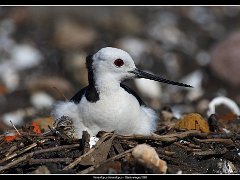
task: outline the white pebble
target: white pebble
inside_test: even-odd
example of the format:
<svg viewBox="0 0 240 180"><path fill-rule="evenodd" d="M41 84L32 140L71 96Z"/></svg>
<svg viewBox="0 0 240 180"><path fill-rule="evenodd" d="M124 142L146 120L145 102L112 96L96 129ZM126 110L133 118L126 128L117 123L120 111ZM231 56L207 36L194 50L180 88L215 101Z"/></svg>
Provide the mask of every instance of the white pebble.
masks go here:
<svg viewBox="0 0 240 180"><path fill-rule="evenodd" d="M18 73L15 69L11 69L11 67L10 66L6 66L6 67L2 72L0 75L1 75L1 78L5 85L9 91L10 92L16 90L19 85L20 78Z"/></svg>
<svg viewBox="0 0 240 180"><path fill-rule="evenodd" d="M48 108L52 106L54 102L54 100L51 96L44 92L37 92L32 95L30 100L31 102L37 109Z"/></svg>
<svg viewBox="0 0 240 180"><path fill-rule="evenodd" d="M11 58L14 62L15 68L19 70L22 70L33 67L38 65L42 59L42 55L41 55L40 51L39 51L33 47L29 45L25 44L20 44L22 45L17 45L13 47L11 54L12 55Z"/></svg>
<svg viewBox="0 0 240 180"><path fill-rule="evenodd" d="M89 141L90 147L91 149L96 143L96 142L100 139L94 136L93 136L91 137L90 138L90 143Z"/></svg>

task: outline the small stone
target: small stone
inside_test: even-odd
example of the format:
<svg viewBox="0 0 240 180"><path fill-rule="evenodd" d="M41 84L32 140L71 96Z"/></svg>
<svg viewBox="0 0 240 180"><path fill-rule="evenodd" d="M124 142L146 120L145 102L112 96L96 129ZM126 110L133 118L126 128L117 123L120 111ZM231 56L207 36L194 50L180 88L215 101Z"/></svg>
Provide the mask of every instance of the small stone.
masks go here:
<svg viewBox="0 0 240 180"><path fill-rule="evenodd" d="M51 96L46 93L42 91L38 91L40 92L36 92L31 96L30 100L31 102L34 106L35 107L38 109L50 108L53 105L54 101L54 100Z"/></svg>
<svg viewBox="0 0 240 180"><path fill-rule="evenodd" d="M93 28L88 27L88 26L69 20L65 19L61 19L63 20L58 21L55 28L55 40L57 44L59 47L64 49L67 48L82 48L86 47L90 45L95 41L96 37L96 33Z"/></svg>
<svg viewBox="0 0 240 180"><path fill-rule="evenodd" d="M30 173L31 174L50 174L50 173L49 169L45 166L40 166L35 170Z"/></svg>
<svg viewBox="0 0 240 180"><path fill-rule="evenodd" d="M155 169L159 172L165 174L167 171L167 163L159 158L158 154L157 153L154 148L146 144L139 144L141 145L137 145L133 150L132 155L141 163L147 166L148 168Z"/></svg>
<svg viewBox="0 0 240 180"><path fill-rule="evenodd" d="M211 53L211 59L210 66L213 71L218 77L226 82L232 86L235 87L240 85L240 70L239 72L240 66L240 62L239 64L240 58L240 50L239 52L240 44L240 33L238 32L232 34L223 41L218 43L214 48L212 52Z"/></svg>
<svg viewBox="0 0 240 180"><path fill-rule="evenodd" d="M206 133L210 132L208 122L204 119L203 118L200 114L195 113L191 113L186 115L185 115L175 124L175 128L178 129L196 130L198 130L202 132Z"/></svg>

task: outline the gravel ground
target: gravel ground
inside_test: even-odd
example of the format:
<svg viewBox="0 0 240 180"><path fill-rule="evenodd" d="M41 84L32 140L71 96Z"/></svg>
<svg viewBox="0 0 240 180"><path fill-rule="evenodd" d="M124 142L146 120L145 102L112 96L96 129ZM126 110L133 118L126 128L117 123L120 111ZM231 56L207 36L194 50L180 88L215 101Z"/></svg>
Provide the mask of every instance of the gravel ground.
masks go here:
<svg viewBox="0 0 240 180"><path fill-rule="evenodd" d="M238 133L239 125L239 112L240 96L238 91L240 86L239 56L240 36L240 7L236 6L203 7L199 6L163 7L158 7L0 7L0 134L6 134L12 132L13 126L20 129L27 123L43 119L40 124L42 129L46 120L45 131L52 122L49 118L52 106L58 100L70 99L78 90L87 84L87 72L85 66L85 59L87 55L107 46L118 47L128 52L133 58L137 67L172 80L178 81L192 85L194 89L190 89L152 82L136 81L130 81L126 83L135 90L147 104L158 112L162 123L170 129L177 121L170 121L166 124L161 112L169 108L175 120L181 119L185 114L198 113L207 121L212 113L217 115L218 125L222 128L220 133ZM221 154L216 157L211 155L201 167L205 167L209 160L219 164L234 163L231 158L227 158ZM161 155L165 147L143 141L155 148L159 156L169 163L174 161ZM215 170L197 169L199 164L192 168L194 173L222 173L222 171ZM168 173L176 173L180 170L186 173L191 173L180 163L183 168L176 168L174 162ZM239 141L229 136L234 145L227 147L239 154L238 149ZM131 173L137 172L132 163L127 170L119 169L118 173L125 171ZM81 155L80 150L72 150L71 159ZM20 168L9 171L8 173L26 173ZM176 146L172 151L178 152L176 143L169 145L170 149ZM62 167L55 167L48 169L52 174L57 169ZM79 172L85 168L79 167L71 173ZM171 133L165 129L159 135ZM192 143L198 141L189 137L188 141ZM220 148L221 145L214 145L214 150ZM190 157L192 163L199 161ZM118 166L119 164L114 164L108 166ZM122 148L127 151L130 147ZM125 161L119 161L120 165ZM34 143L35 139L29 142ZM215 130L210 130L212 134Z"/></svg>

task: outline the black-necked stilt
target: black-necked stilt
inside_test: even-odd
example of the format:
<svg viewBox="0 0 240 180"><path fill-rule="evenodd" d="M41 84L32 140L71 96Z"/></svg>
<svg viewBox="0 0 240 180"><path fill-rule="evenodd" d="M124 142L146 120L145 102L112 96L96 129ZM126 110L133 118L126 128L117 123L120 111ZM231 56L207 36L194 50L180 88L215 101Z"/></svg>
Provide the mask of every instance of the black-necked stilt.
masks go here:
<svg viewBox="0 0 240 180"><path fill-rule="evenodd" d="M90 135L92 136L96 135L99 131L115 131L119 134L142 134L146 135L149 134L155 130L158 117L152 108L148 108L138 95L133 90L121 83L122 81L135 78L144 78L160 82L187 87L192 87L192 86L185 84L164 79L143 71L137 69L130 55L126 52L120 49L109 47L100 49L96 54L87 57L86 62L88 73L89 85L82 89L71 98L69 102L58 102L55 107L52 114L56 119L62 116L69 116L73 121L75 129L75 137L82 138L82 131L87 130Z"/></svg>

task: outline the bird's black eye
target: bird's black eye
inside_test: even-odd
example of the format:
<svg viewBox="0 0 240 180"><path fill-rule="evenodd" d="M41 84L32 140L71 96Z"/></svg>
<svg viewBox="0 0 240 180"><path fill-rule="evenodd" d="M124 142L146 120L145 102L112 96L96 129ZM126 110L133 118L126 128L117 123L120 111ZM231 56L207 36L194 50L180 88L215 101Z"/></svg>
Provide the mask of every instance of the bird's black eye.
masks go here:
<svg viewBox="0 0 240 180"><path fill-rule="evenodd" d="M124 65L124 61L121 59L116 59L114 62L114 64L118 67L120 67Z"/></svg>

